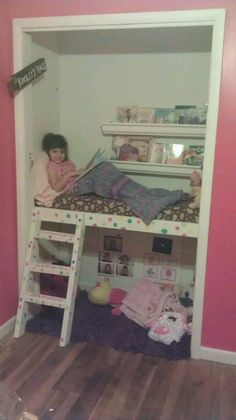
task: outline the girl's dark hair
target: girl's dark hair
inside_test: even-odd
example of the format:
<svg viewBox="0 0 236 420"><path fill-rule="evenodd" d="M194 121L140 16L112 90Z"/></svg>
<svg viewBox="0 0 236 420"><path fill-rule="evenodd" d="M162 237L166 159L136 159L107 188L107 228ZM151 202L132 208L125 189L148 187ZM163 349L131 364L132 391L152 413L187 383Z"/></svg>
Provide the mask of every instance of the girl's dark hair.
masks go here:
<svg viewBox="0 0 236 420"><path fill-rule="evenodd" d="M65 158L67 161L68 157L68 144L64 136L60 135L61 134L48 133L43 137L42 144L42 149L48 154L50 150L56 148L60 148L64 150L65 152Z"/></svg>

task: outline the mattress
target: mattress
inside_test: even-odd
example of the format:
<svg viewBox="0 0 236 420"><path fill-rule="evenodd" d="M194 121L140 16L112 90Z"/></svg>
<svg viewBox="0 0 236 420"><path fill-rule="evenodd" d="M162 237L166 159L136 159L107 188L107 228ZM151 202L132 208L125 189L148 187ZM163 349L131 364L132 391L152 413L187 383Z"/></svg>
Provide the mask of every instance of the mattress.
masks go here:
<svg viewBox="0 0 236 420"><path fill-rule="evenodd" d="M136 216L128 206L128 205L121 200L117 199L111 199L103 198L94 194L80 195L82 196L77 197L70 193L63 193L54 199L53 208L76 211L107 214L112 214L124 216ZM190 199L169 205L163 209L162 209L157 218L158 219L183 222L198 223L199 221L199 209L193 209L188 205L191 203Z"/></svg>

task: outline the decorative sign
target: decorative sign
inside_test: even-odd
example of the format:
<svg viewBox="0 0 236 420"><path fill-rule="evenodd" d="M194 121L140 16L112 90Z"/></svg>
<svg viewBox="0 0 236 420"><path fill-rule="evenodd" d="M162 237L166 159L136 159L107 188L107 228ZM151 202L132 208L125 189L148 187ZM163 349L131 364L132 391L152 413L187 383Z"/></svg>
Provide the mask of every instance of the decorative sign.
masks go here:
<svg viewBox="0 0 236 420"><path fill-rule="evenodd" d="M44 58L40 58L31 64L27 66L23 69L11 76L11 77L8 83L11 92L16 92L20 90L45 72L47 69L46 63Z"/></svg>

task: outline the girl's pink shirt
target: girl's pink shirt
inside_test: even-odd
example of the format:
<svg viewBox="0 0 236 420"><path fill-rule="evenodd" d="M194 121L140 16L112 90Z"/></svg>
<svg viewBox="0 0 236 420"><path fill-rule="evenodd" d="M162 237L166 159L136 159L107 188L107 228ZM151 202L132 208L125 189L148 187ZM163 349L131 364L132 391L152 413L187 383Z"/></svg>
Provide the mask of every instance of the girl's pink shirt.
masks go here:
<svg viewBox="0 0 236 420"><path fill-rule="evenodd" d="M54 172L58 180L59 179L61 178L69 172L77 169L74 163L70 160L67 160L60 163L52 162L54 161L49 161L48 165L48 169L49 169ZM76 181L76 177L70 177L68 181L62 190L63 192L71 190Z"/></svg>

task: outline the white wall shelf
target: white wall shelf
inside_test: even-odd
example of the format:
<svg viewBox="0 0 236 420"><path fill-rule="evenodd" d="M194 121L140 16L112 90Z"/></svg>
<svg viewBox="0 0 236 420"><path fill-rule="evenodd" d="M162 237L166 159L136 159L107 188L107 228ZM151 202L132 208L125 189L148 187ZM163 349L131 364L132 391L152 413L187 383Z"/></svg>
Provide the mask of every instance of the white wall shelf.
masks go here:
<svg viewBox="0 0 236 420"><path fill-rule="evenodd" d="M197 125L193 124L189 125L167 124L151 124L129 123L124 123L108 122L106 123L102 123L101 128L102 134L105 136L120 136L125 135L144 136L167 138L169 143L173 143L173 139L181 139L187 139L191 141L192 139L201 141L204 143L206 127L205 125Z"/></svg>
<svg viewBox="0 0 236 420"><path fill-rule="evenodd" d="M196 144L204 146L206 126L204 125L199 125L157 124L125 123L107 122L101 124L101 131L104 136L149 136L152 138L160 139L160 143L180 143L185 145ZM178 177L189 177L193 170L201 170L200 166L180 165L147 163L137 162L112 160L111 162L123 172L131 174L160 175Z"/></svg>
<svg viewBox="0 0 236 420"><path fill-rule="evenodd" d="M188 178L193 171L202 169L198 166L186 165L159 164L138 162L124 161L110 160L110 162L123 172L129 174L157 175L180 177Z"/></svg>

